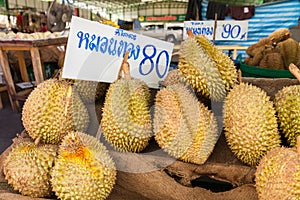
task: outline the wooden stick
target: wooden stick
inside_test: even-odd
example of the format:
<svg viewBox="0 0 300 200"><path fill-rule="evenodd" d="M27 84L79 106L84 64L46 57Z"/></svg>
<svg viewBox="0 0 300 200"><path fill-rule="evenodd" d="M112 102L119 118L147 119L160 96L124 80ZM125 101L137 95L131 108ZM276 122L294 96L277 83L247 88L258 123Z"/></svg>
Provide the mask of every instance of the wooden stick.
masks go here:
<svg viewBox="0 0 300 200"><path fill-rule="evenodd" d="M219 14L215 13L214 25L213 38L212 44L214 45L215 43L216 31L217 25L217 21L218 15Z"/></svg>
<svg viewBox="0 0 300 200"><path fill-rule="evenodd" d="M122 71L124 74L124 78L125 80L129 80L131 79L130 72L130 66L128 62L127 62L129 55L129 51L126 51L126 52L123 59L118 75L118 78L116 79L121 79L122 77Z"/></svg>
<svg viewBox="0 0 300 200"><path fill-rule="evenodd" d="M299 82L300 80L300 70L299 69L295 64L291 63L289 66L289 71L296 77Z"/></svg>

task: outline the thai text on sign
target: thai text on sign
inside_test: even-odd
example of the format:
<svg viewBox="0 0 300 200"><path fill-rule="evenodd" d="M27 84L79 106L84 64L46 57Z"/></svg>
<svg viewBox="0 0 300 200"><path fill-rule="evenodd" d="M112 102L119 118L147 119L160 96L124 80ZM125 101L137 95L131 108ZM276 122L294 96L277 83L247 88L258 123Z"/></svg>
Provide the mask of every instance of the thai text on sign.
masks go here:
<svg viewBox="0 0 300 200"><path fill-rule="evenodd" d="M168 72L174 44L160 40L148 37L131 32L105 25L99 23L73 16L71 23L62 77L64 78L68 78L95 81L108 82L112 82L116 80L124 56L127 50L129 52L128 61L130 65L130 72L132 77L140 79L146 82L149 87L156 88L159 86L158 82L164 79Z"/></svg>

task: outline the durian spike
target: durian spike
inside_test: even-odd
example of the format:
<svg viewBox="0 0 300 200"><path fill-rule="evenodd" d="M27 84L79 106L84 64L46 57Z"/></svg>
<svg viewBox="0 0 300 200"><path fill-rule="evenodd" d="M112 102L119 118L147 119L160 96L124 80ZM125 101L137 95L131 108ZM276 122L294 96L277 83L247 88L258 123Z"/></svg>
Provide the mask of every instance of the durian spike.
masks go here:
<svg viewBox="0 0 300 200"><path fill-rule="evenodd" d="M188 29L190 30L187 30L187 33L188 37L192 37L193 35L192 30Z"/></svg>
<svg viewBox="0 0 300 200"><path fill-rule="evenodd" d="M129 51L126 51L126 52L123 59L118 75L118 78L116 79L121 79L122 77L122 70L124 74L124 78L125 80L129 80L131 79L130 72L130 66L128 62L127 62L129 54Z"/></svg>
<svg viewBox="0 0 300 200"><path fill-rule="evenodd" d="M299 69L295 64L291 63L289 66L289 71L296 77L299 82L300 80L300 70Z"/></svg>
<svg viewBox="0 0 300 200"><path fill-rule="evenodd" d="M297 152L299 156L300 154L300 136L297 136Z"/></svg>
<svg viewBox="0 0 300 200"><path fill-rule="evenodd" d="M40 136L36 138L34 142L35 146L38 146L39 142L40 142L41 136Z"/></svg>
<svg viewBox="0 0 300 200"><path fill-rule="evenodd" d="M238 69L238 82L241 83L242 83L242 73L241 69Z"/></svg>
<svg viewBox="0 0 300 200"><path fill-rule="evenodd" d="M66 99L66 104L64 112L65 115L67 115L69 105L71 104L72 96L72 87L73 86L69 85L67 90Z"/></svg>

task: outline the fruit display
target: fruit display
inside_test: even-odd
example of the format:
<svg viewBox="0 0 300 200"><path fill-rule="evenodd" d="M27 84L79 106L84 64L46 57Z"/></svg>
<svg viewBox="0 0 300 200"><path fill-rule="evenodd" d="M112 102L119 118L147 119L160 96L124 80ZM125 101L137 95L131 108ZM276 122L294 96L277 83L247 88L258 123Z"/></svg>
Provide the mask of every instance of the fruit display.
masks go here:
<svg viewBox="0 0 300 200"><path fill-rule="evenodd" d="M52 194L52 189L50 181L51 177L50 175L57 153L58 145L42 144L36 144L31 141L26 141L15 145L5 160L3 169L4 169L5 178L15 191L19 191L23 195L34 197L50 197Z"/></svg>
<svg viewBox="0 0 300 200"><path fill-rule="evenodd" d="M280 199L300 199L300 165L299 152L297 152L296 148L277 147L268 152L261 160L257 168L255 176L256 188L258 194L259 200Z"/></svg>
<svg viewBox="0 0 300 200"><path fill-rule="evenodd" d="M93 103L101 98L105 93L108 88L108 83L91 81L81 80L74 80L74 84L73 82L74 87L79 94L83 102L88 103Z"/></svg>
<svg viewBox="0 0 300 200"><path fill-rule="evenodd" d="M63 200L70 199L79 199L102 200L107 198L111 191L115 183L116 177L116 167L106 148L99 140L92 136L79 132L71 132L65 136L60 146L59 145L58 157L55 161L55 165L51 173L52 177L51 181L53 189L58 198Z"/></svg>
<svg viewBox="0 0 300 200"><path fill-rule="evenodd" d="M296 146L296 137L300 135L300 120L299 122L300 116L300 85L295 85L293 86L287 86L283 88L275 94L274 104L276 109L279 123L281 129L283 134L291 146Z"/></svg>
<svg viewBox="0 0 300 200"><path fill-rule="evenodd" d="M269 96L267 96L266 92L256 86L242 82L240 85L236 85L228 94L226 98L223 112L224 118L224 132L228 144L233 153L243 162L249 165L254 166L258 164L262 156L266 154L270 150L276 147L279 147L281 142L279 132L277 126L277 119L275 115L275 109L271 101Z"/></svg>
<svg viewBox="0 0 300 200"><path fill-rule="evenodd" d="M51 31L43 32L25 33L19 32L15 33L11 31L7 33L3 32L0 32L0 39L3 40L13 40L11 39L18 40L31 40L46 39L53 38L64 37L62 33L60 32L49 32Z"/></svg>
<svg viewBox="0 0 300 200"><path fill-rule="evenodd" d="M80 131L84 131L88 128L89 117L88 112L85 106L82 102L79 96L66 81L53 79L48 79L36 87L30 94L24 104L22 112L22 120L25 129L33 139L40 137L42 142L53 144L59 144L64 136L70 131L76 130Z"/></svg>
<svg viewBox="0 0 300 200"><path fill-rule="evenodd" d="M179 83L178 84L170 85L157 92L155 99L155 109L153 122L153 126L155 137L155 139L161 148L169 154L174 157L184 161L198 164L202 164L207 160L213 149L218 137L218 132L216 120L213 113L206 108L203 104L198 101L194 93L184 85Z"/></svg>

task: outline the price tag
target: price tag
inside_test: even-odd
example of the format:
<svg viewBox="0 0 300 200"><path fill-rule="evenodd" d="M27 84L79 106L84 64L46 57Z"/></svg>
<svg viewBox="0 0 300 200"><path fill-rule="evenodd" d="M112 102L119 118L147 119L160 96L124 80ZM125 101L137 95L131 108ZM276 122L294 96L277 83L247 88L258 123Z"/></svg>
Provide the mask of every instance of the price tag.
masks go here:
<svg viewBox="0 0 300 200"><path fill-rule="evenodd" d="M74 16L72 18L66 52L62 77L66 78L106 82L112 82L116 80L121 63L126 51L130 51L128 59L131 71L130 72L132 77L140 79L144 81L152 88L158 88L158 82L164 79L168 72L174 44L120 29Z"/></svg>
<svg viewBox="0 0 300 200"><path fill-rule="evenodd" d="M185 40L187 37L187 30L191 30L194 35L200 34L204 34L209 40L213 40L213 37L214 31L216 32L215 35L215 40L247 40L248 30L248 20L238 21L225 20L217 21L217 25L216 30L215 30L214 29L214 21L210 20L211 21L185 21L184 24L185 29L183 37Z"/></svg>

